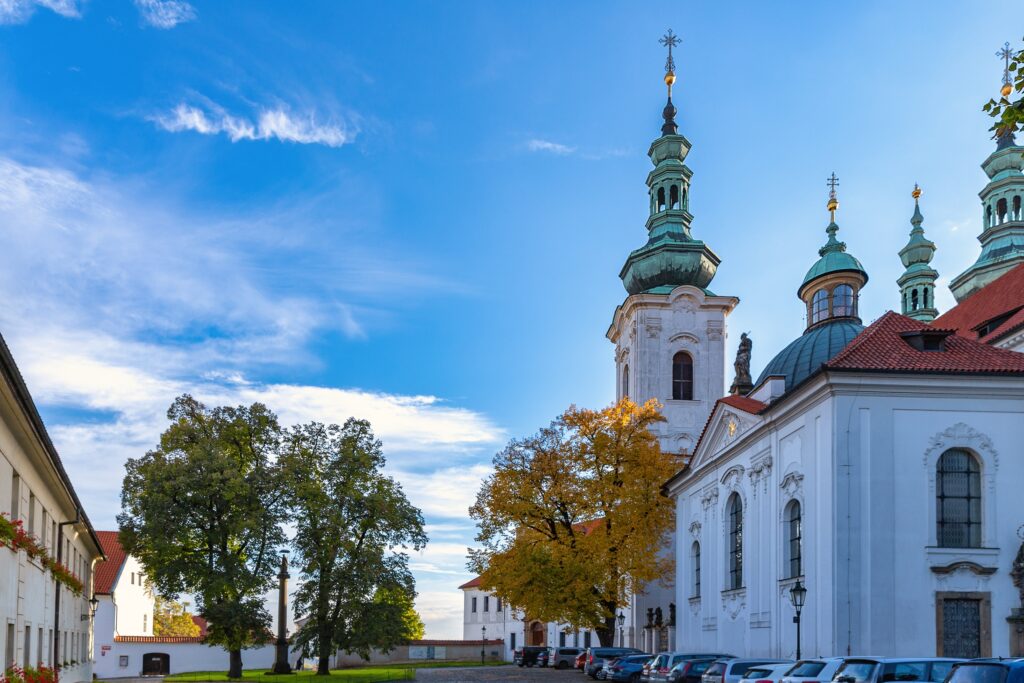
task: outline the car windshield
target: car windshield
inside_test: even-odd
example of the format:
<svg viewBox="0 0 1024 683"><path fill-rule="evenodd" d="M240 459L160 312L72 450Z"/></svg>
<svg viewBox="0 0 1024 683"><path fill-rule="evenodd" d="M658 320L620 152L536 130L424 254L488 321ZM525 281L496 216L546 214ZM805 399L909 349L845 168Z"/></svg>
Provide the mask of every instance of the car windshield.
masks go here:
<svg viewBox="0 0 1024 683"><path fill-rule="evenodd" d="M883 670L882 681L887 683L894 681L920 681L927 680L926 670L927 666L925 662L901 662L886 665Z"/></svg>
<svg viewBox="0 0 1024 683"><path fill-rule="evenodd" d="M878 665L876 662L860 661L847 661L838 669L833 679L838 683L861 683L871 679Z"/></svg>
<svg viewBox="0 0 1024 683"><path fill-rule="evenodd" d="M811 661L800 661L785 674L789 677L813 677L818 675L826 666L825 662Z"/></svg>
<svg viewBox="0 0 1024 683"><path fill-rule="evenodd" d="M962 664L954 669L948 683L1004 683L1007 677L1008 668L999 664L977 663L975 664Z"/></svg>
<svg viewBox="0 0 1024 683"><path fill-rule="evenodd" d="M742 678L745 679L752 679L770 677L772 670L771 668L757 667L756 668L752 668L745 672Z"/></svg>
<svg viewBox="0 0 1024 683"><path fill-rule="evenodd" d="M736 663L734 664L730 675L735 676L741 676L747 672L750 669L754 667L760 667L767 662L748 662L746 663Z"/></svg>

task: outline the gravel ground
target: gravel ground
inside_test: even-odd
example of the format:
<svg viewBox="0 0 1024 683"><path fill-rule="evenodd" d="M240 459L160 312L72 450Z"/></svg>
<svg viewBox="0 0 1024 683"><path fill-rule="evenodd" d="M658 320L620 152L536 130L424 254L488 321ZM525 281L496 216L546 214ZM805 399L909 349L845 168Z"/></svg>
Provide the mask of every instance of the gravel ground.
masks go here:
<svg viewBox="0 0 1024 683"><path fill-rule="evenodd" d="M556 670L548 668L522 668L513 665L493 667L417 669L416 681L428 681L432 683L472 683L478 681L543 681L549 683L591 683L591 679L574 670Z"/></svg>

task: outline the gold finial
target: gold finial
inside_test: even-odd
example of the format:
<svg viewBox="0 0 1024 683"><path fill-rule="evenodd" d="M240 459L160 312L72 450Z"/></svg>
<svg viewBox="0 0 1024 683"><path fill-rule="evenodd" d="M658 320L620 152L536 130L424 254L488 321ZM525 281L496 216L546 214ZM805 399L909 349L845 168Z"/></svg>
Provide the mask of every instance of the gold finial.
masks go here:
<svg viewBox="0 0 1024 683"><path fill-rule="evenodd" d="M915 200L915 204L917 204L920 197L922 193L922 191L917 183L915 183L914 188L912 192L912 196Z"/></svg>
<svg viewBox="0 0 1024 683"><path fill-rule="evenodd" d="M827 180L827 184L830 188L827 206L828 211L830 212L831 222L834 222L835 218L835 211L839 208L839 203L837 198L836 187L840 184L834 171Z"/></svg>
<svg viewBox="0 0 1024 683"><path fill-rule="evenodd" d="M1013 89L1009 69L1009 65L1010 59L1014 56L1010 48L1010 44L1006 42L1003 47L995 55L1004 60L1004 65L1003 84L1001 90L1001 96L1008 97L1011 93Z"/></svg>
<svg viewBox="0 0 1024 683"><path fill-rule="evenodd" d="M672 52L673 47L678 46L681 42L678 36L676 36L670 27L664 36L659 41L660 44L667 47L668 53L665 68L666 73L664 79L668 89L668 94L671 98L672 87L676 81L675 70L675 65Z"/></svg>

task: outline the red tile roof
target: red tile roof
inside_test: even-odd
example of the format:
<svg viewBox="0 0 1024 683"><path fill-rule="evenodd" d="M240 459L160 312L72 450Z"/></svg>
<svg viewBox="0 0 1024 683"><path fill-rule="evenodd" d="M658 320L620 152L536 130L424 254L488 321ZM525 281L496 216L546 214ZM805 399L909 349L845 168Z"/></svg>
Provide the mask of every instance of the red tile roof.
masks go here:
<svg viewBox="0 0 1024 683"><path fill-rule="evenodd" d="M987 285L936 319L932 324L939 327L956 329L959 335L972 339L989 343L1019 328L1024 325L1024 264L1020 264ZM983 337L974 328L1007 314L1013 315Z"/></svg>
<svg viewBox="0 0 1024 683"><path fill-rule="evenodd" d="M758 414L766 408L767 404L757 400L745 396L737 395L729 395L719 399L717 403L722 403L752 414Z"/></svg>
<svg viewBox="0 0 1024 683"><path fill-rule="evenodd" d="M201 637L167 636L115 636L113 641L121 643L203 643L205 639Z"/></svg>
<svg viewBox="0 0 1024 683"><path fill-rule="evenodd" d="M194 624L198 626L200 630L199 637L204 638L208 635L208 623L206 619L200 616L196 615L191 615L191 619Z"/></svg>
<svg viewBox="0 0 1024 683"><path fill-rule="evenodd" d="M499 644L503 643L503 639L471 640L447 640L421 639L408 641L409 646L448 646L471 645L477 646Z"/></svg>
<svg viewBox="0 0 1024 683"><path fill-rule="evenodd" d="M956 334L951 334L945 338L945 349L941 351L920 351L912 347L901 334L921 331L939 332L943 329L937 324L931 326L890 311L867 328L824 366L831 370L853 370L924 373L1007 374L1024 374L1024 354L995 348Z"/></svg>
<svg viewBox="0 0 1024 683"><path fill-rule="evenodd" d="M478 576L458 587L460 589L475 588L481 585L481 577Z"/></svg>
<svg viewBox="0 0 1024 683"><path fill-rule="evenodd" d="M107 559L98 563L96 567L94 581L94 593L99 594L111 594L115 583L126 558L126 554L119 541L117 531L96 531L103 552Z"/></svg>

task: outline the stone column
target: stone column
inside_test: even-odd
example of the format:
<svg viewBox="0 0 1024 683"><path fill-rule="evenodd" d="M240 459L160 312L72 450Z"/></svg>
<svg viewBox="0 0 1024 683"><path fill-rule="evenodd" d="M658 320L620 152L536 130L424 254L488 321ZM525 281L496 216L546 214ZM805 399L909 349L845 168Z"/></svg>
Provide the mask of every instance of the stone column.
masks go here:
<svg viewBox="0 0 1024 683"><path fill-rule="evenodd" d="M275 661L272 671L275 674L292 674L289 660L287 633L287 580L289 576L287 569L287 556L282 554L280 571L278 575L279 581L278 632Z"/></svg>

